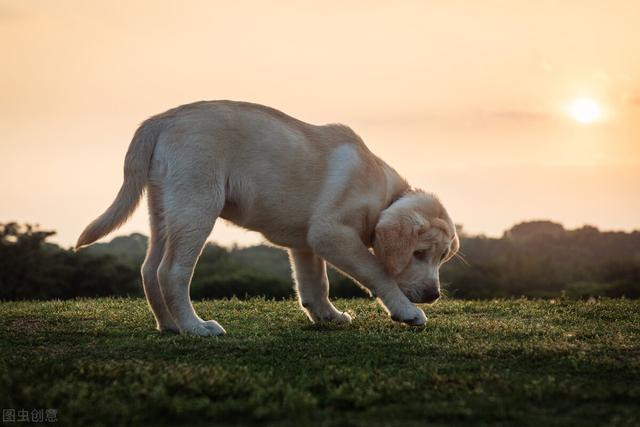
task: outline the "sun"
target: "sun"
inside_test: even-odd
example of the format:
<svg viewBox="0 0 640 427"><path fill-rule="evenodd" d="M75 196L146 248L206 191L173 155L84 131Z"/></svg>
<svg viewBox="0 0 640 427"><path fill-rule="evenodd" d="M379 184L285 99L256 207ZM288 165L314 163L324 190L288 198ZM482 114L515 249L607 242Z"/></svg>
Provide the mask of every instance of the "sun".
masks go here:
<svg viewBox="0 0 640 427"><path fill-rule="evenodd" d="M599 103L595 100L591 98L578 98L573 100L569 108L569 112L572 118L577 121L584 124L589 124L598 121L602 116L602 109Z"/></svg>

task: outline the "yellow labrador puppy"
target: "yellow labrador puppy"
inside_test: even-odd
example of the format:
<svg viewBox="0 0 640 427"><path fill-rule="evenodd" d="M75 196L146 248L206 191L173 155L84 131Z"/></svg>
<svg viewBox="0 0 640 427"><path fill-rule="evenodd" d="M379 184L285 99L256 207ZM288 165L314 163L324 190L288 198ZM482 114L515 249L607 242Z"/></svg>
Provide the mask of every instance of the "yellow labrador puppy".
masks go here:
<svg viewBox="0 0 640 427"><path fill-rule="evenodd" d="M226 101L210 101L184 105L148 119L136 131L125 158L123 185L111 206L85 229L75 248L90 244L123 224L133 212L146 188L150 213L151 232L148 253L142 268L144 290L159 330L206 336L224 334L224 329L214 320L203 320L196 314L190 300L189 289L193 271L202 249L218 217L250 230L258 231L274 244L288 248L300 304L313 322L351 322L351 317L335 308L328 298L329 289L326 261L353 278L377 297L393 319L411 325L423 325L427 320L423 311L412 303L434 302L439 296L439 266L458 251L459 242L453 222L436 196L413 188L393 169L369 151L361 139L349 127L334 124L318 126L302 122L274 109L250 103Z"/></svg>

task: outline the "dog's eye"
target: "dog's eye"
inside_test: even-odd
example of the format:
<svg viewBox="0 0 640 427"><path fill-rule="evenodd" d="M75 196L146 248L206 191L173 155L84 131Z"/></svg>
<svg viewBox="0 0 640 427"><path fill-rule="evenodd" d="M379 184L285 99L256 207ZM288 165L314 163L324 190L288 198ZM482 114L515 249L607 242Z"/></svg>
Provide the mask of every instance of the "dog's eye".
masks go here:
<svg viewBox="0 0 640 427"><path fill-rule="evenodd" d="M415 251L413 254L414 257L420 260L424 260L426 258L427 252L426 250L417 250L419 251Z"/></svg>

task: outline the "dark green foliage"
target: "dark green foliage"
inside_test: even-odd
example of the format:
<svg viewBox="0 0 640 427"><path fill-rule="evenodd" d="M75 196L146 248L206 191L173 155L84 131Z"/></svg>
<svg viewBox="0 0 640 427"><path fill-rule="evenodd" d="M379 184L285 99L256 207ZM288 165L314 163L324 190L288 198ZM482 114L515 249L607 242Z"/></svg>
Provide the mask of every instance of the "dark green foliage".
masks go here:
<svg viewBox="0 0 640 427"><path fill-rule="evenodd" d="M640 298L640 232L602 232L589 226L574 230L565 230L561 225L545 221L517 224L500 239L480 237L461 236L461 251L468 262L468 266L455 258L441 269L441 278L450 284L447 288L450 296L461 298L517 297L522 296L547 298L562 295L584 298L602 296Z"/></svg>
<svg viewBox="0 0 640 427"><path fill-rule="evenodd" d="M128 236L120 236L114 237L111 241L106 243L98 242L82 250L82 252L91 255L99 256L106 255L110 255L122 261L128 261L139 266L144 260L148 243L148 237L138 233L134 233Z"/></svg>
<svg viewBox="0 0 640 427"><path fill-rule="evenodd" d="M230 250L229 258L234 264L250 271L255 274L275 277L287 283L291 283L291 270L287 253L283 250L264 245L260 245L244 248L234 248Z"/></svg>
<svg viewBox="0 0 640 427"><path fill-rule="evenodd" d="M234 273L222 275L218 274L207 277L194 279L191 290L191 295L193 299L216 299L234 296L244 298L267 295L271 298L280 299L290 298L293 294L293 285L287 282L278 279L274 277L265 277L253 273L243 272L232 272Z"/></svg>
<svg viewBox="0 0 640 427"><path fill-rule="evenodd" d="M45 299L99 296L139 296L143 294L139 282L139 268L118 261L110 255L95 256L63 250L55 245L46 244L45 239L55 233L46 231L40 231L30 225L22 227L13 223L0 226L0 300Z"/></svg>
<svg viewBox="0 0 640 427"><path fill-rule="evenodd" d="M637 300L557 301L518 300L477 302L445 300L425 309L430 319L425 327L412 328L392 322L375 302L357 299L335 301L337 307L355 315L351 326L311 326L294 301L232 300L198 303L195 308L204 319L215 318L229 331L227 336L207 339L159 333L153 330L153 320L144 299L103 299L65 301L0 303L0 405L4 408L58 408L58 425L93 426L138 425L168 426L183 425L270 425L383 426L463 425L556 426L640 426L640 304Z"/></svg>
<svg viewBox="0 0 640 427"><path fill-rule="evenodd" d="M12 223L0 227L0 300L45 299L66 299L78 297L105 296L142 296L143 292L139 271L146 251L147 237L139 234L114 238L111 242L93 245L76 253L45 242L55 232L43 231L28 225L22 226ZM209 242L204 249L193 277L191 295L193 299L265 296L278 299L292 298L295 294L287 254L283 250L263 245L246 248L225 248ZM366 296L365 292L344 276L331 271L332 297Z"/></svg>
<svg viewBox="0 0 640 427"><path fill-rule="evenodd" d="M461 235L461 250L468 263L455 257L441 268L441 278L446 293L452 298L483 299L527 296L541 298L564 296L575 298L614 297L640 298L640 233L602 232L592 227L585 227L575 230L566 230L560 225L545 220L515 225L501 239ZM142 295L139 269L146 250L147 238L139 234L115 238L110 242L95 245L75 253L44 242L54 232L40 231L33 227L8 224L0 227L0 299L63 299L81 296L130 296ZM245 248L226 248L208 242L204 249L193 278L192 295L193 299L264 296L279 299L292 297L294 293L287 253L280 249L264 245ZM360 297L368 295L349 279L330 269L331 297Z"/></svg>

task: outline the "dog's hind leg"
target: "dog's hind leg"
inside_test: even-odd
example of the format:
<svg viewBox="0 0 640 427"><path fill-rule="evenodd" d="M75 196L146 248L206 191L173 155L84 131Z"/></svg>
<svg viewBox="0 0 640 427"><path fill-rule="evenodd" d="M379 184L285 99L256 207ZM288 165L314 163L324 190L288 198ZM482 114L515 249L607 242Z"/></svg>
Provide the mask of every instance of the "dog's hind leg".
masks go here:
<svg viewBox="0 0 640 427"><path fill-rule="evenodd" d="M160 286L165 303L181 333L203 336L223 335L226 331L214 320L204 321L197 315L190 300L189 289L194 269L203 247L224 204L224 190L208 180L205 184L206 177L189 177L177 185L163 188L163 204L165 208L166 236L165 251L158 272Z"/></svg>
<svg viewBox="0 0 640 427"><path fill-rule="evenodd" d="M146 257L142 267L142 275L144 290L147 300L156 320L157 330L162 331L179 332L178 328L169 311L164 301L161 291L158 279L158 269L165 251L165 244L166 240L164 234L163 216L158 190L150 185L148 189L148 199L150 222L150 232L149 245Z"/></svg>
<svg viewBox="0 0 640 427"><path fill-rule="evenodd" d="M326 322L347 323L351 323L351 317L346 313L338 311L329 300L329 282L328 280L325 261L310 250L302 249L289 249L291 265L294 273L294 277L299 301L303 309L314 323Z"/></svg>

